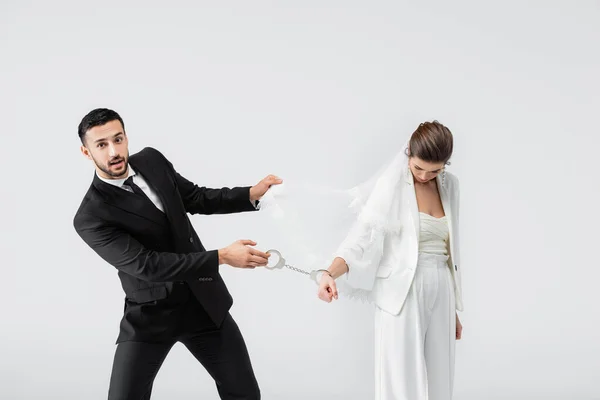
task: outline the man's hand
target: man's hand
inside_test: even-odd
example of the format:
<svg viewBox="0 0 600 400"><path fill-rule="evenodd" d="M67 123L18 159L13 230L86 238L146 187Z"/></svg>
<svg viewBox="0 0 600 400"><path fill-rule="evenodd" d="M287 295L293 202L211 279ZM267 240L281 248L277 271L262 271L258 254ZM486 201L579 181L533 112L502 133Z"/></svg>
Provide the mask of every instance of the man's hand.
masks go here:
<svg viewBox="0 0 600 400"><path fill-rule="evenodd" d="M457 313L456 314L456 340L460 340L462 337L462 332L463 328Z"/></svg>
<svg viewBox="0 0 600 400"><path fill-rule="evenodd" d="M255 246L256 242L249 240L238 240L232 244L218 251L219 259L219 265L227 264L233 267L242 268L253 268L267 265L270 255L247 246Z"/></svg>
<svg viewBox="0 0 600 400"><path fill-rule="evenodd" d="M282 183L283 181L282 179L276 176L272 175L268 175L267 177L262 180L257 184L250 189L250 200L254 202L260 200L272 185L277 185Z"/></svg>

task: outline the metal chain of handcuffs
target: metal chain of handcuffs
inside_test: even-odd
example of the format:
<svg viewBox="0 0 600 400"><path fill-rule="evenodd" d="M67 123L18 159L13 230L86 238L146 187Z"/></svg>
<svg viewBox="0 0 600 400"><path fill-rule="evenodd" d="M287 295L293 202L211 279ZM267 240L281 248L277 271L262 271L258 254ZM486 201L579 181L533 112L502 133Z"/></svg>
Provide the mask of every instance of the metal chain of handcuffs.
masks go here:
<svg viewBox="0 0 600 400"><path fill-rule="evenodd" d="M328 271L323 269L315 270L309 272L291 265L287 264L285 259L278 250L271 249L266 252L268 254L276 254L279 258L277 263L273 266L265 266L265 268L271 270L287 268L293 271L309 276L309 278L318 284L319 274L322 273L329 273Z"/></svg>

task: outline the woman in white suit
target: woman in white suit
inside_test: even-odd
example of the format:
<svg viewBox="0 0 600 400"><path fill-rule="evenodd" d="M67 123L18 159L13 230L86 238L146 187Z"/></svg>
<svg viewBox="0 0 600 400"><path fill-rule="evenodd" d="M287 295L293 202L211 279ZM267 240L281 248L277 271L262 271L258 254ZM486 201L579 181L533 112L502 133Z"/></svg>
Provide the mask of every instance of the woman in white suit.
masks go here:
<svg viewBox="0 0 600 400"><path fill-rule="evenodd" d="M453 138L449 129L436 121L420 124L398 156L378 178L365 201L354 226L338 250L335 258L327 270L322 270L317 277L320 298L328 303L338 298L338 283L342 294L346 286L351 291L366 291L376 306L375 323L375 391L377 400L451 400L453 391L455 340L461 338L462 328L456 310L462 311L461 276L458 229L459 197L458 179L445 170L453 150Z"/></svg>

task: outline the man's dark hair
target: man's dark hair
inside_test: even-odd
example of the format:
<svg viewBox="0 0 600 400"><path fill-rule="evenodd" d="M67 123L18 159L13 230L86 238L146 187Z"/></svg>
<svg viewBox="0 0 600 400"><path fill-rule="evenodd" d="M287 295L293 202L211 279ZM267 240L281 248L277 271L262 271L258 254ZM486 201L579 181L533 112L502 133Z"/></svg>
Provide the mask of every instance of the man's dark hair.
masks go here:
<svg viewBox="0 0 600 400"><path fill-rule="evenodd" d="M88 130L96 126L100 126L112 121L116 120L120 121L120 122L124 129L125 129L123 120L118 113L112 110L105 108L98 108L89 112L81 121L78 127L78 134L81 141L85 146L84 138Z"/></svg>

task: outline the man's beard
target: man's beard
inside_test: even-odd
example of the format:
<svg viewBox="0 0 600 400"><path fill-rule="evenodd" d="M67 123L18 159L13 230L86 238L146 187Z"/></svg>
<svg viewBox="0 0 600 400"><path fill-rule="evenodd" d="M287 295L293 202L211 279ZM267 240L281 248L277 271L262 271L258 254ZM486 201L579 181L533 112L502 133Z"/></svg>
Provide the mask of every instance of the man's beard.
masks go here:
<svg viewBox="0 0 600 400"><path fill-rule="evenodd" d="M107 165L101 165L94 159L96 166L102 171L109 176L113 178L120 178L127 173L128 155L124 157L119 156L114 158L110 161L109 161ZM111 169L111 165L118 163L119 161L123 161L123 166L117 171Z"/></svg>

